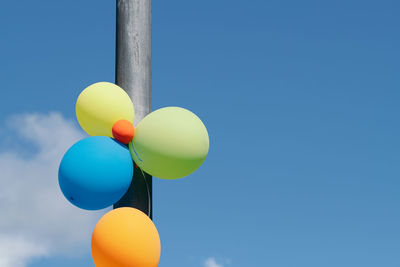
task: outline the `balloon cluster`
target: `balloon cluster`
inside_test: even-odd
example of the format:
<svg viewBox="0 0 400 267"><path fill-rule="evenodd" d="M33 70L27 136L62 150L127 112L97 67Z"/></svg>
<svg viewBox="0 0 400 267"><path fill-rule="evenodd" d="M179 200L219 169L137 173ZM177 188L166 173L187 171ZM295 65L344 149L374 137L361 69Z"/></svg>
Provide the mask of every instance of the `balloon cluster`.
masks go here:
<svg viewBox="0 0 400 267"><path fill-rule="evenodd" d="M205 160L209 147L208 133L204 125L196 115L185 109L177 107L168 107L159 109L149 114L134 128L134 108L128 94L114 83L100 82L87 87L79 96L76 105L76 114L79 124L90 136L74 144L64 155L59 168L59 183L62 193L74 205L85 210L96 210L108 207L119 201L127 191L131 183L134 163L143 171L153 176L164 179L177 179L188 175L195 171ZM145 267L157 267L160 255L160 239L156 228L151 220L142 212L133 208L117 208L104 215L97 224L92 234L92 256L97 267L126 267L130 266Z"/></svg>

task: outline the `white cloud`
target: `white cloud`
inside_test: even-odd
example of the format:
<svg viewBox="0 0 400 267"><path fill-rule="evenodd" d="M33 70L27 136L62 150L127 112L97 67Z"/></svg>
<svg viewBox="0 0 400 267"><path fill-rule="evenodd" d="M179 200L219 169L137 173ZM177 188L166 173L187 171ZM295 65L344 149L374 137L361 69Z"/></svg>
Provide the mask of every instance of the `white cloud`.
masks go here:
<svg viewBox="0 0 400 267"><path fill-rule="evenodd" d="M221 264L218 264L215 259L214 257L209 257L211 258L206 259L204 263L204 267L225 267Z"/></svg>
<svg viewBox="0 0 400 267"><path fill-rule="evenodd" d="M72 122L65 119L58 113L49 114L30 114L14 116L9 120L9 128L12 132L14 142L30 143L38 149L31 155L20 149L4 149L0 151L0 267L25 267L30 260L36 257L49 256L53 253L75 255L81 250L89 251L92 230L104 211L96 212L85 211L71 205L63 196L58 185L58 165L63 155L70 146L84 137L82 133Z"/></svg>

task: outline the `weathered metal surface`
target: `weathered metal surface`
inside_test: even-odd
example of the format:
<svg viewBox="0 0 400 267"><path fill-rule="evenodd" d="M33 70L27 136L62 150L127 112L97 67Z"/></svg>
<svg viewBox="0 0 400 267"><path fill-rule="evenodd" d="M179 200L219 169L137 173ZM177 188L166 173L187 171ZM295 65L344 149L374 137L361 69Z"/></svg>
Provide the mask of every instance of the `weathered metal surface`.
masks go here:
<svg viewBox="0 0 400 267"><path fill-rule="evenodd" d="M116 0L117 10L116 21L116 84L123 88L129 95L133 102L135 110L135 117L134 126L151 111L152 93L152 76L151 27L151 0ZM114 205L114 208L127 206L137 208L152 217L152 177L143 173L140 169L135 167L132 183L128 191L122 199Z"/></svg>

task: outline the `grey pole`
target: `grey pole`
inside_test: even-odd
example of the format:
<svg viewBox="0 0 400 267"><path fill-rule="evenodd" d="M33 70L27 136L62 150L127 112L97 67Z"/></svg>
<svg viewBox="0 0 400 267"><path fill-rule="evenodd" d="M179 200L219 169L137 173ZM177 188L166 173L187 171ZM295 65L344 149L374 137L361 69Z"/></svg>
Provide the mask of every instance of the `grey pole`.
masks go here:
<svg viewBox="0 0 400 267"><path fill-rule="evenodd" d="M135 111L135 117L134 126L151 111L152 93L152 69L151 62L152 58L151 45L151 0L116 0L117 11L116 18L116 84L125 90L131 98L133 102ZM138 209L149 215L152 219L152 177L142 172L139 168L135 167L132 182L128 191L121 200L114 205L114 208L123 207L133 207Z"/></svg>

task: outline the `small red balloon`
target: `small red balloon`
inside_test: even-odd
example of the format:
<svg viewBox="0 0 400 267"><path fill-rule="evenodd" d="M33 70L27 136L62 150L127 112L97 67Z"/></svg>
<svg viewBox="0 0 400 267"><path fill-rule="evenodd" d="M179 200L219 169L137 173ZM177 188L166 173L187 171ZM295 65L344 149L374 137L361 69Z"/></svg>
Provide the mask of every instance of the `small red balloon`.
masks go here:
<svg viewBox="0 0 400 267"><path fill-rule="evenodd" d="M115 139L120 142L125 144L129 144L132 140L134 136L135 132L134 125L133 127L132 123L127 120L119 120L113 125L112 129L112 133Z"/></svg>

